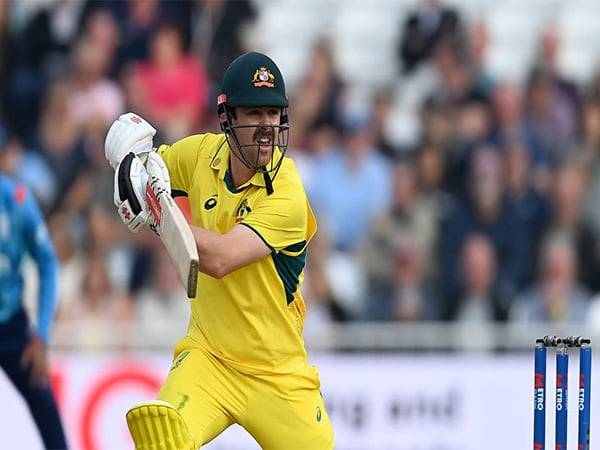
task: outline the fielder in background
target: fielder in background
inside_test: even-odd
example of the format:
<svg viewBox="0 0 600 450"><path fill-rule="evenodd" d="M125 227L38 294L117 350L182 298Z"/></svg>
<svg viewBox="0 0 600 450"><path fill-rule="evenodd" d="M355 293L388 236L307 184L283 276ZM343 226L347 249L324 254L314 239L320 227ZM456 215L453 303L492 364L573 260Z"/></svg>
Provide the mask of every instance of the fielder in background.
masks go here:
<svg viewBox="0 0 600 450"><path fill-rule="evenodd" d="M26 402L43 441L44 448L58 450L67 448L64 432L49 381L49 370L47 346L56 303L58 265L53 246L41 213L32 195L23 185L0 173L0 366ZM22 303L23 281L20 270L23 257L26 252L33 258L39 270L39 299L37 328L32 329ZM4 428L3 433L10 433L10 428Z"/></svg>
<svg viewBox="0 0 600 450"><path fill-rule="evenodd" d="M192 229L199 256L200 270L196 298L191 300L191 315L187 335L176 344L172 367L158 395L158 399L135 406L127 414L127 422L137 449L195 449L213 439L234 423L242 425L265 450L328 450L333 448L333 432L320 390L317 368L309 365L302 335L306 307L300 291L308 244L316 230L316 222L294 163L285 156L288 132L287 99L282 74L274 62L264 54L252 52L238 57L226 70L216 108L223 134L197 134L153 151L152 141L155 131L146 121L131 113L123 115L111 126L106 139L106 157L116 172L115 199L121 218L133 232L145 223L158 230L146 202L147 188L155 194L167 190L174 196L187 196L191 209Z"/></svg>

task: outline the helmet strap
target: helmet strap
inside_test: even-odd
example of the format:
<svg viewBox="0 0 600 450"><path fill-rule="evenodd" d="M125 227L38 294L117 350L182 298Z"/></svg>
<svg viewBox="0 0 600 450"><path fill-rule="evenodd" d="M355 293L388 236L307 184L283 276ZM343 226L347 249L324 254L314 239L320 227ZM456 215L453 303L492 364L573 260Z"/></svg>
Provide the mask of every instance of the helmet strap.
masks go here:
<svg viewBox="0 0 600 450"><path fill-rule="evenodd" d="M271 195L273 193L273 189L272 180L268 172L263 172L263 175L265 183L267 194L267 195Z"/></svg>

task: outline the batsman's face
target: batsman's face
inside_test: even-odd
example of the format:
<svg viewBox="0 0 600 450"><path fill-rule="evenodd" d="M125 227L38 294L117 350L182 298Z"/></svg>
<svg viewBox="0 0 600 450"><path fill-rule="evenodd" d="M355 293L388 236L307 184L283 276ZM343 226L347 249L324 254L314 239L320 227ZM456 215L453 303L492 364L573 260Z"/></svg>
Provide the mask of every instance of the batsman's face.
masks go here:
<svg viewBox="0 0 600 450"><path fill-rule="evenodd" d="M237 107L236 114L235 124L244 128L237 128L236 133L241 147L241 151L246 160L257 167L265 167L271 160L276 137L276 126L280 125L281 113L281 109L274 107Z"/></svg>

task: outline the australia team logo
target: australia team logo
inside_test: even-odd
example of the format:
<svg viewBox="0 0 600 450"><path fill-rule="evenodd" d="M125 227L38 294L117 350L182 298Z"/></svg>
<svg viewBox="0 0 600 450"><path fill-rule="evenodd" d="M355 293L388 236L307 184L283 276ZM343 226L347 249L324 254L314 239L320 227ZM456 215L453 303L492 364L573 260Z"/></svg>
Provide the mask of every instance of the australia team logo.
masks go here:
<svg viewBox="0 0 600 450"><path fill-rule="evenodd" d="M260 68L256 70L253 76L252 81L255 87L266 87L273 88L275 81L275 77L268 69L264 67L260 67Z"/></svg>
<svg viewBox="0 0 600 450"><path fill-rule="evenodd" d="M244 199L240 204L236 212L236 223L238 223L242 222L247 215L252 211L251 207L248 204L248 200Z"/></svg>

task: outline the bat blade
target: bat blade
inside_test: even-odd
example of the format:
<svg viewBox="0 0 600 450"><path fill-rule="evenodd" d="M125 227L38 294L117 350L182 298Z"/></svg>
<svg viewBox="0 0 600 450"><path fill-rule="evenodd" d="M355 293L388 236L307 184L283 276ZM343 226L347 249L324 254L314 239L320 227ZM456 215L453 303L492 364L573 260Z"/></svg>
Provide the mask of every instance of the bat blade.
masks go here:
<svg viewBox="0 0 600 450"><path fill-rule="evenodd" d="M195 298L197 285L199 266L199 259L194 238L190 228L183 214L169 194L164 192L157 196L148 185L146 195L148 204L157 225L160 237L179 276L186 290L188 298Z"/></svg>

